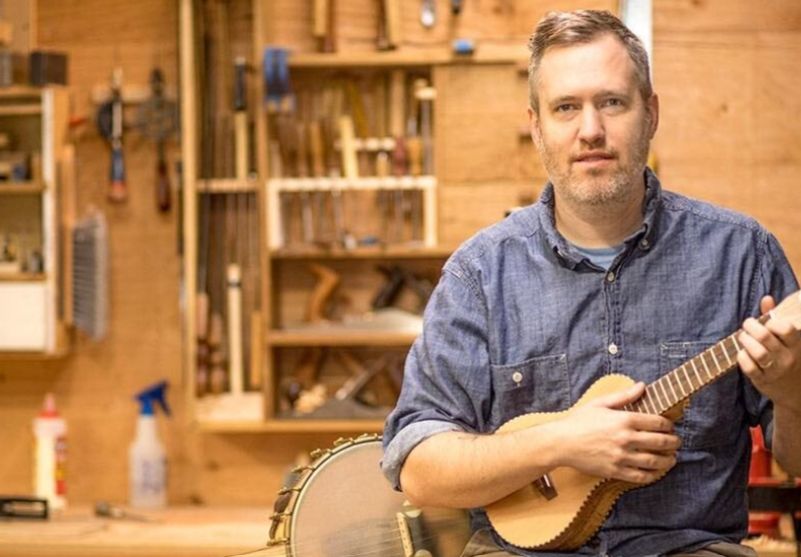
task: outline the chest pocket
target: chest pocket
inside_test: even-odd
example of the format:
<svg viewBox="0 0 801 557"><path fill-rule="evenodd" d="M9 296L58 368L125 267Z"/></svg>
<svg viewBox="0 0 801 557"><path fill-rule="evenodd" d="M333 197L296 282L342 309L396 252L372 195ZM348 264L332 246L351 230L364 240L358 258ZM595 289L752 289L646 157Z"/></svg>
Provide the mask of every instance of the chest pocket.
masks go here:
<svg viewBox="0 0 801 557"><path fill-rule="evenodd" d="M517 364L509 365L491 365L493 393L489 424L491 431L495 430L509 420L525 413L562 411L568 409L570 404L568 368L566 354L533 358Z"/></svg>
<svg viewBox="0 0 801 557"><path fill-rule="evenodd" d="M742 412L737 404L740 389L738 373L734 370L697 392L690 400L689 407L685 408L683 418L676 423L677 434L682 438L682 450L702 450L731 443L742 425ZM715 344L704 342L672 342L660 344L660 365L663 376Z"/></svg>

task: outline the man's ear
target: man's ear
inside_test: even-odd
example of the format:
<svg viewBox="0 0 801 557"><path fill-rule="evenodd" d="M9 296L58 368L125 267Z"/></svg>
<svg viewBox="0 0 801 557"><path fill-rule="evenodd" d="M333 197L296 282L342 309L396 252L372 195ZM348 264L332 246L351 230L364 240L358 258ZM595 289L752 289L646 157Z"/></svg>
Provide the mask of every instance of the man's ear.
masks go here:
<svg viewBox="0 0 801 557"><path fill-rule="evenodd" d="M535 145L539 149L541 149L542 143L542 136L540 124L539 116L530 106L527 110L529 121L529 127L530 135Z"/></svg>
<svg viewBox="0 0 801 557"><path fill-rule="evenodd" d="M659 120L659 100L658 95L654 93L646 103L646 109L649 114L650 128L650 140L654 137L658 128Z"/></svg>

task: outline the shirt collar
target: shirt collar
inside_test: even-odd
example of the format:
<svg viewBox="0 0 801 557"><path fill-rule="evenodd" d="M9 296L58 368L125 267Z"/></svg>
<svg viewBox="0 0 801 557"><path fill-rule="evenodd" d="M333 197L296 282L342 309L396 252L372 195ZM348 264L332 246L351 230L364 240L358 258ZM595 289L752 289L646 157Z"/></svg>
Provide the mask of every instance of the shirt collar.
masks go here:
<svg viewBox="0 0 801 557"><path fill-rule="evenodd" d="M555 224L553 183L548 181L541 195L538 205L538 211L540 227L544 232L544 238L558 259L572 269L581 263L585 259L558 231ZM643 226L624 240L628 250L633 244L638 244L642 250L650 250L656 241L659 216L661 212L661 184L652 169L645 167L645 183L646 191L643 203Z"/></svg>

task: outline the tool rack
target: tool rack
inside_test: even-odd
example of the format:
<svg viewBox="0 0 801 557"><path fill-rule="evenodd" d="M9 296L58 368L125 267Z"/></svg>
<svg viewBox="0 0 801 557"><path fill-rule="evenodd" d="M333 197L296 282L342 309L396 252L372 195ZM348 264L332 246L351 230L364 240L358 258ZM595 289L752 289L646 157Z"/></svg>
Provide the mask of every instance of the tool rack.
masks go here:
<svg viewBox="0 0 801 557"><path fill-rule="evenodd" d="M261 73L266 47L285 51L273 55L286 58L296 98L293 113L299 123L318 111L305 109L301 91L318 91L338 79L369 80L385 75L387 97L392 100L392 74L405 74L405 103L415 78L424 79L436 95L427 115L431 133L430 161L420 169L380 174L371 160L365 173L361 159L358 173L349 172L343 156L339 174L319 173L311 161L305 171L276 172L271 144L280 135L274 115L285 110L269 93L261 76L252 79L254 102L248 106L254 136L250 172L246 178L203 176L198 141L183 141L184 238L185 346L184 358L188 377L195 377L197 357L198 220L199 208L208 195L257 195L260 212L259 268L260 300L259 306L261 342L252 344L252 358L260 367L260 384L246 393L260 397L260 415L254 419L226 418L207 413L191 382L185 391L189 410L201 430L216 432L350 433L382 430L383 419L284 419L286 408L279 391L305 351L346 349L366 358L386 353L406 353L417 335L406 330L346 330L306 327L303 312L314 284L309 268L319 263L336 271L341 276L341 289L356 312L369 307L371 297L382 279L376 267L396 264L435 281L454 245L441 245L440 222L441 172L446 169L454 182L475 178L473 168L483 169L478 175L494 175L498 160L494 153L516 145L516 131L504 134L501 142L491 141L481 160L469 160L464 168L450 145L443 149L445 132L453 133L467 104L483 93L475 90L446 116L447 129L440 118L439 88L457 89L465 71L503 76L506 85L519 80L520 53L502 49L480 50L467 60L445 47L421 48L398 42L394 50L376 51L360 37L338 52L316 52L310 24L308 38L280 46L288 30L275 25L285 9L304 13L311 8L304 3L278 5L253 0L253 41L249 65ZM345 205L358 203L356 241L292 242L288 236L281 199L305 196L343 197ZM416 234L407 210L404 238L388 240L369 232L382 222L375 199L394 192L407 199L418 196L421 203L420 229ZM181 0L181 82L191 85L196 79L198 39L194 34L194 4L189 0ZM390 118L385 130L358 131L358 115L352 114L357 132L350 137L356 157L391 151L398 127ZM202 103L191 87L182 89L182 138L197 138L204 133L197 109ZM481 118L509 130L507 113L488 111ZM463 142L475 142L467 123ZM364 31L343 23L348 34ZM342 156L341 138L336 144L337 158ZM402 134L406 134L408 118L401 120Z"/></svg>

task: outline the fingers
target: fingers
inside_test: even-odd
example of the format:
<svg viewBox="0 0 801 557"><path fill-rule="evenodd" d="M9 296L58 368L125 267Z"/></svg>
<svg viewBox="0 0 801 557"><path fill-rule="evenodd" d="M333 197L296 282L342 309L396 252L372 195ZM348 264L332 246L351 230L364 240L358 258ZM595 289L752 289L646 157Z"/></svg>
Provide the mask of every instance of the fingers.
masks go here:
<svg viewBox="0 0 801 557"><path fill-rule="evenodd" d="M672 433L675 429L672 421L662 416L650 414L635 413L633 412L626 416L626 425L634 431L643 432Z"/></svg>
<svg viewBox="0 0 801 557"><path fill-rule="evenodd" d="M633 433L627 445L627 449L648 452L669 454L674 453L681 447L681 440L679 436L674 434L655 433L648 431L639 431Z"/></svg>
<svg viewBox="0 0 801 557"><path fill-rule="evenodd" d="M742 370L748 375L758 380L766 372L778 363L780 367L789 367L793 365L798 353L801 352L801 340L798 333L791 323L778 319L771 319L765 324L761 324L757 320L750 318L743 323L743 332L738 336L738 340L743 349L738 353L738 362ZM766 296L763 300L763 307L771 306L764 301L770 299Z"/></svg>
<svg viewBox="0 0 801 557"><path fill-rule="evenodd" d="M617 409L634 402L642 396L645 390L645 383L638 382L627 389L609 394L595 399L589 403L594 406Z"/></svg>
<svg viewBox="0 0 801 557"><path fill-rule="evenodd" d="M774 300L772 296L764 296L760 301L760 310L762 314L766 314L774 309L776 305Z"/></svg>
<svg viewBox="0 0 801 557"><path fill-rule="evenodd" d="M662 478L675 464L675 458L673 464L665 468L656 470L650 470L632 467L627 467L619 469L612 477L619 480L637 484L647 484L652 483Z"/></svg>

